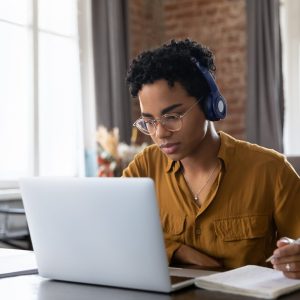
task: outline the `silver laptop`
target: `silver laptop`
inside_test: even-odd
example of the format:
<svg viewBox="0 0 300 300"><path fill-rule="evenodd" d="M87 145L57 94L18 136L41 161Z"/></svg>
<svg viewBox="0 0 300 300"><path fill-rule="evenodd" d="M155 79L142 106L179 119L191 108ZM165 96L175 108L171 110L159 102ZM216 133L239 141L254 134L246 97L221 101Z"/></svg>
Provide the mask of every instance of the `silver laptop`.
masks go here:
<svg viewBox="0 0 300 300"><path fill-rule="evenodd" d="M25 178L20 180L21 192L39 272L41 276L53 279L76 282L120 287L162 292L170 292L194 283L194 278L175 278L176 283L172 283L170 276L153 181L147 178Z"/></svg>

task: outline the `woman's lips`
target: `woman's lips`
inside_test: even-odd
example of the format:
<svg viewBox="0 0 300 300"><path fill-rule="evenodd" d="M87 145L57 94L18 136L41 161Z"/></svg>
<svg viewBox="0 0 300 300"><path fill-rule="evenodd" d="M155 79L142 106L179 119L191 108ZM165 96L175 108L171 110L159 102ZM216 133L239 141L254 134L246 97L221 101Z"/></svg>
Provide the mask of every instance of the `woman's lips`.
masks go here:
<svg viewBox="0 0 300 300"><path fill-rule="evenodd" d="M166 154L172 154L176 152L177 152L177 151L179 147L179 143L168 143L164 144L161 144L160 147Z"/></svg>

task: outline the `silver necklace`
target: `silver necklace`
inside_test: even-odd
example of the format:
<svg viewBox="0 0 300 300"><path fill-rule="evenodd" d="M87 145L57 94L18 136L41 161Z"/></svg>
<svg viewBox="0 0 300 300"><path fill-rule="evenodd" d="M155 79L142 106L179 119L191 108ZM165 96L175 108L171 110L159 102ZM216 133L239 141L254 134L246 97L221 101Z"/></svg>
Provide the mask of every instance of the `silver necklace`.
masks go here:
<svg viewBox="0 0 300 300"><path fill-rule="evenodd" d="M206 186L210 180L212 176L217 168L219 164L216 164L216 165L211 172L208 177L205 183L201 186L199 190L195 193L191 187L191 186L186 177L183 171L183 174L184 178L189 188L193 195L195 203L196 202L200 201L199 200L199 195L201 192Z"/></svg>

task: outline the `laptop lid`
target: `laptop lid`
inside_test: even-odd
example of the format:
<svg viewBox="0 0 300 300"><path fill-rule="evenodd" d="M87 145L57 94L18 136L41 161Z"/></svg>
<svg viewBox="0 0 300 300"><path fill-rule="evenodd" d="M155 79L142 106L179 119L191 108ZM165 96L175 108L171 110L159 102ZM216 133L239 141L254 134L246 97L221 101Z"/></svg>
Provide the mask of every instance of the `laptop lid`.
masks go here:
<svg viewBox="0 0 300 300"><path fill-rule="evenodd" d="M156 291L167 292L193 283L193 280L178 283L174 286L171 285L166 254L153 181L148 178L58 178L25 178L20 180L20 187L26 215L40 275L49 278L68 281Z"/></svg>

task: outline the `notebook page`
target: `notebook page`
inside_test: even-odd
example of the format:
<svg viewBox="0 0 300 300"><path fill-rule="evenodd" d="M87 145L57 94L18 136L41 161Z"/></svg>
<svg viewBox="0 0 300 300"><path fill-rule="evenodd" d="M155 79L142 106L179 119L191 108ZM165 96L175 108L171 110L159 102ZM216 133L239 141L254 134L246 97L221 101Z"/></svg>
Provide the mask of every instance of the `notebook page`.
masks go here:
<svg viewBox="0 0 300 300"><path fill-rule="evenodd" d="M279 271L273 269L257 266L250 265L221 273L211 275L199 278L197 278L195 284L199 287L207 289L216 290L237 294L267 298L271 299L300 288L300 280L288 279Z"/></svg>
<svg viewBox="0 0 300 300"><path fill-rule="evenodd" d="M11 276L21 275L28 274L37 274L37 266L34 253L33 251L20 250L4 249L0 249L0 278Z"/></svg>

